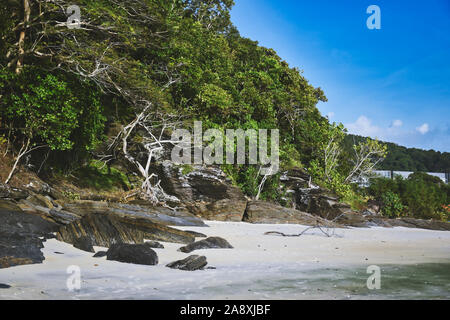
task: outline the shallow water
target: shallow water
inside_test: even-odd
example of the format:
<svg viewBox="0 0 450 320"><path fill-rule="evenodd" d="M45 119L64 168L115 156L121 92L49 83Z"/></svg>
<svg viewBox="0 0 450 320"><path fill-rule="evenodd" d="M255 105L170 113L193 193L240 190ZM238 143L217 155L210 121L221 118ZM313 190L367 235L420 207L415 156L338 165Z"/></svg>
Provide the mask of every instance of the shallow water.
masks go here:
<svg viewBox="0 0 450 320"><path fill-rule="evenodd" d="M425 264L405 265L380 265L381 273L380 289L368 289L367 280L370 275L364 267L331 268L314 270L300 273L299 276L268 280L259 280L257 284L259 288L257 290L265 296L275 299L279 298L286 299L290 294L294 298L319 299L450 299L450 263L429 263Z"/></svg>

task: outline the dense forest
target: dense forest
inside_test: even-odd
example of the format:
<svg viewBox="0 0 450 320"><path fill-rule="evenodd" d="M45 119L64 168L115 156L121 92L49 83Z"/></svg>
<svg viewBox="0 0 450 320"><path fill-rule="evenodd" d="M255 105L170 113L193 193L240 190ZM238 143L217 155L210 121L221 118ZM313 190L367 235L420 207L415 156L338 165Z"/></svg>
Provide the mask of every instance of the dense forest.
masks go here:
<svg viewBox="0 0 450 320"><path fill-rule="evenodd" d="M387 156L383 161L379 163L378 168L381 170L407 171L418 172L450 172L450 153L431 150L423 150L415 148L409 148L397 145L396 143L383 142L387 147ZM344 140L344 148L350 153L353 145L358 142L365 140L366 138L360 136L348 134Z"/></svg>
<svg viewBox="0 0 450 320"><path fill-rule="evenodd" d="M0 148L13 157L5 183L10 181L18 165L25 164L41 176L78 174L90 166L97 170L98 162L104 162L110 172L119 172L131 167L141 180L139 185L145 197L155 202L160 201L162 192L150 168L170 132L177 128L191 129L195 120L202 120L204 129L280 129L280 168L302 167L306 169L317 184L333 190L344 199L360 198L350 183L378 166L400 170L420 170L441 171L448 166L448 154L421 152L362 138L350 141L342 125L329 122L317 109L317 103L327 101L326 93L310 84L299 69L290 67L274 50L260 46L257 42L241 36L229 19L233 0L76 0L5 0L0 8ZM268 200L277 200L280 196L278 186L279 175L259 176L260 167L248 165L227 165L222 168L234 183L250 197L260 196ZM391 152L385 163L381 162Z"/></svg>

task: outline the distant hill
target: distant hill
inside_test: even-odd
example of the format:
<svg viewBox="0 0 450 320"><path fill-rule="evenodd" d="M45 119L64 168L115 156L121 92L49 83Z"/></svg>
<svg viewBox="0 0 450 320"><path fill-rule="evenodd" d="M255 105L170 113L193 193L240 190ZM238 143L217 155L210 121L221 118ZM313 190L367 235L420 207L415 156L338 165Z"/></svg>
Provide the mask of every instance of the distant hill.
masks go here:
<svg viewBox="0 0 450 320"><path fill-rule="evenodd" d="M431 150L425 150L400 146L394 143L384 142L388 147L388 156L378 167L378 169L383 170L413 171L436 172L450 172L450 152L442 152ZM351 152L355 140L356 143L367 138L360 136L349 134L344 138L344 148L347 152Z"/></svg>

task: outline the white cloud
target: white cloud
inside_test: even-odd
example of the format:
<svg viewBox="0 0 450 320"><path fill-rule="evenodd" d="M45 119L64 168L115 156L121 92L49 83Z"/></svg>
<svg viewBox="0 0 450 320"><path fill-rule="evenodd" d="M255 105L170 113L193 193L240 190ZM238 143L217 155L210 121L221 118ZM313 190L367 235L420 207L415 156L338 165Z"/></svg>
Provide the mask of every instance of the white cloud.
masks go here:
<svg viewBox="0 0 450 320"><path fill-rule="evenodd" d="M425 123L419 127L418 127L415 129L423 135L429 132L429 127L428 123Z"/></svg>
<svg viewBox="0 0 450 320"><path fill-rule="evenodd" d="M382 132L383 130L379 127L372 125L371 120L365 116L361 115L354 123L348 124L346 126L349 132L350 133L359 135L364 136L369 136L374 138L379 136Z"/></svg>
<svg viewBox="0 0 450 320"><path fill-rule="evenodd" d="M394 120L392 124L392 127L401 127L403 124L404 123L400 120Z"/></svg>
<svg viewBox="0 0 450 320"><path fill-rule="evenodd" d="M401 120L393 120L389 126L383 127L375 125L368 117L361 115L356 121L345 125L349 133L368 137L377 138L383 141L393 142L406 147L419 147L427 150L432 149L449 152L450 140L450 125L440 129L436 127L432 129L428 123L424 123L420 126L416 128L406 128Z"/></svg>
<svg viewBox="0 0 450 320"><path fill-rule="evenodd" d="M329 112L327 115L328 118L330 119L334 117L335 115L335 113L333 112Z"/></svg>

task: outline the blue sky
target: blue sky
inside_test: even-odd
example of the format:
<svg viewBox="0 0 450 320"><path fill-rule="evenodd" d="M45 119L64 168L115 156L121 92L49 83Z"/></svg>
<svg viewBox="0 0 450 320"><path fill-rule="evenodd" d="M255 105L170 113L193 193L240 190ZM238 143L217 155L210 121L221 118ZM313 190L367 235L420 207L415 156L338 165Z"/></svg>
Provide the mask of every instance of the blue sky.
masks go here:
<svg viewBox="0 0 450 320"><path fill-rule="evenodd" d="M243 36L256 40L263 46L273 48L292 66L304 70L304 75L314 86L323 88L329 101L318 106L322 113L329 116L331 121L342 122L353 133L373 137L411 147L450 152L450 0L407 1L403 0L346 0L332 1L318 0L314 1L298 0L235 0L236 4L232 11L232 20ZM369 30L365 24L369 16L365 11L370 5L378 5L381 10L381 30Z"/></svg>

